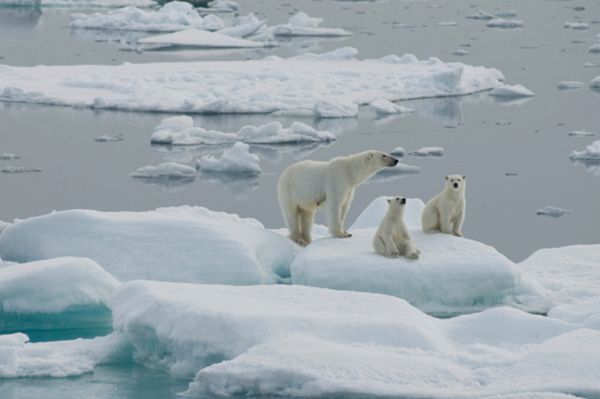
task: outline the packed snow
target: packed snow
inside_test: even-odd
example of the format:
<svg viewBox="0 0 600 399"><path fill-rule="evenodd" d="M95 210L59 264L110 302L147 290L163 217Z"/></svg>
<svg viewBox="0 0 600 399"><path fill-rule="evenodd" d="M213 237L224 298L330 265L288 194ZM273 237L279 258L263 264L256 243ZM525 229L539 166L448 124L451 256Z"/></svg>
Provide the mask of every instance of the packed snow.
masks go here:
<svg viewBox="0 0 600 399"><path fill-rule="evenodd" d="M513 19L499 18L495 18L486 23L486 26L491 28L508 29L512 29L520 27L524 26L523 25L523 21L521 20Z"/></svg>
<svg viewBox="0 0 600 399"><path fill-rule="evenodd" d="M557 88L561 90L568 90L579 89L584 87L584 83L580 81L562 81L558 83Z"/></svg>
<svg viewBox="0 0 600 399"><path fill-rule="evenodd" d="M411 155L421 157L439 157L443 156L444 152L444 151L443 147L433 146L426 146L428 147L423 147L412 151L408 154Z"/></svg>
<svg viewBox="0 0 600 399"><path fill-rule="evenodd" d="M216 32L212 32L196 29L183 30L183 31L148 37L138 40L138 43L145 44L155 44L167 46L195 47L204 48L250 48L263 47L269 44L229 36Z"/></svg>
<svg viewBox="0 0 600 399"><path fill-rule="evenodd" d="M589 29L589 24L584 22L574 22L570 21L572 22L565 22L564 27L568 29L579 30L585 30Z"/></svg>
<svg viewBox="0 0 600 399"><path fill-rule="evenodd" d="M7 261L26 262L63 256L79 256L89 258L99 263L108 272L121 281L136 279L151 279L167 281L182 281L202 283L251 284L273 283L289 276L289 266L297 247L288 239L266 229L255 219L243 219L235 215L210 211L204 207L183 207L163 208L146 212L104 212L85 210L68 210L23 220L0 233L0 258Z"/></svg>
<svg viewBox="0 0 600 399"><path fill-rule="evenodd" d="M377 99L369 104L375 111L377 115L388 115L402 113L407 113L415 111L410 108L397 104L391 102L385 99Z"/></svg>
<svg viewBox="0 0 600 399"><path fill-rule="evenodd" d="M190 3L177 1L167 3L158 9L143 9L135 7L125 7L105 12L97 12L89 14L81 13L71 14L70 28L92 29L115 30L169 32L193 28L197 29L218 30L224 28L222 21L215 16L203 17L198 13ZM218 19L219 23L215 23L214 17Z"/></svg>
<svg viewBox="0 0 600 399"><path fill-rule="evenodd" d="M218 159L210 154L197 160L197 167L202 171L228 174L245 175L256 175L262 172L260 165L260 159L257 155L250 153L248 144L241 142L237 142L230 148L225 150Z"/></svg>
<svg viewBox="0 0 600 399"><path fill-rule="evenodd" d="M8 331L17 331L25 329L41 330L46 329L87 328L102 326L110 326L111 320L110 312L106 306L106 302L118 285L117 281L96 263L86 258L57 258L21 264L15 263L0 267L0 333Z"/></svg>
<svg viewBox="0 0 600 399"><path fill-rule="evenodd" d="M278 25L273 28L273 32L275 36L292 37L297 36L348 36L352 33L340 28L328 28L319 26L324 22L322 18L309 17L305 12L298 12L298 13L290 17L287 24L282 25Z"/></svg>
<svg viewBox="0 0 600 399"><path fill-rule="evenodd" d="M154 166L150 165L139 168L129 175L136 178L158 178L162 177L177 178L194 178L197 172L195 168L185 165L173 162L167 162Z"/></svg>
<svg viewBox="0 0 600 399"><path fill-rule="evenodd" d="M572 212L569 210L564 209L557 207L551 206L547 206L545 207L537 210L536 213L538 215L554 217L561 217L567 214L569 214Z"/></svg>
<svg viewBox="0 0 600 399"><path fill-rule="evenodd" d="M469 312L504 303L519 304L524 297L535 297L536 293L527 286L521 286L520 277L515 265L491 247L472 240L441 234L426 234L421 231L420 217L424 204L418 200L409 200L405 212L405 222L416 245L422 253L418 261L412 261L404 258L391 259L380 256L374 252L371 242L379 223L388 208L384 198L379 198L368 207L349 230L353 237L343 240L326 238L315 241L305 249L299 252L291 267L292 283L297 284L337 289L372 292L401 297L423 311L438 314ZM521 304L526 307L531 304Z"/></svg>
<svg viewBox="0 0 600 399"><path fill-rule="evenodd" d="M444 63L435 58L419 62L412 57L386 57L376 60L347 59L348 50L317 55L287 58L271 57L262 60L129 64L115 66L87 65L21 67L0 66L0 100L8 101L135 111L155 111L189 113L270 113L278 111L288 114L315 115L321 117L356 116L358 105L367 104L381 98L391 101L415 98L461 95L492 89L500 85L503 75L496 69L469 66L461 63Z"/></svg>
<svg viewBox="0 0 600 399"><path fill-rule="evenodd" d="M201 127L195 126L192 118L188 116L176 116L163 119L157 126L151 138L151 143L155 144L176 145L202 145L225 144L239 141L251 144L289 144L319 142L328 142L336 139L335 135L327 131L318 131L301 122L293 122L289 128L284 128L280 122L275 121L259 126L246 125L236 133L228 133L212 130L207 130Z"/></svg>
<svg viewBox="0 0 600 399"><path fill-rule="evenodd" d="M573 151L569 157L572 160L594 162L600 162L600 140L598 140L587 146L584 150L580 151Z"/></svg>
<svg viewBox="0 0 600 399"><path fill-rule="evenodd" d="M518 84L516 85L502 85L497 87L490 91L490 96L505 98L513 98L530 97L534 96L534 93L523 85Z"/></svg>

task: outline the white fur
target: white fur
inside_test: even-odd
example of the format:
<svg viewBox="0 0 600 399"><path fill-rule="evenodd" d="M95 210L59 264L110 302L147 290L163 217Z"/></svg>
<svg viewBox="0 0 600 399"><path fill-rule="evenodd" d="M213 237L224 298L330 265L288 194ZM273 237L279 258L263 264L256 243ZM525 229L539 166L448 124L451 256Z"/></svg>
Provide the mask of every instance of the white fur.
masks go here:
<svg viewBox="0 0 600 399"><path fill-rule="evenodd" d="M387 213L382 220L373 240L373 247L378 254L388 257L395 257L404 256L410 259L418 259L420 252L415 246L410 235L407 230L403 218L406 199L401 197L396 197L388 200L389 205Z"/></svg>
<svg viewBox="0 0 600 399"><path fill-rule="evenodd" d="M311 234L316 210L326 204L329 223L329 230L332 236L342 238L351 236L344 228L345 219L354 195L355 188L381 169L390 166L394 166L398 161L390 155L382 152L372 150L333 159L327 162L323 162L307 160L296 163L285 169L279 178L278 187L278 198L283 215L290 233L290 239L301 245L307 245L312 241Z"/></svg>
<svg viewBox="0 0 600 399"><path fill-rule="evenodd" d="M422 214L422 228L426 233L441 232L447 234L452 234L458 236L462 236L461 229L464 221L466 200L465 199L466 177L458 175L450 175L446 177L446 185L444 190L428 202L425 207Z"/></svg>

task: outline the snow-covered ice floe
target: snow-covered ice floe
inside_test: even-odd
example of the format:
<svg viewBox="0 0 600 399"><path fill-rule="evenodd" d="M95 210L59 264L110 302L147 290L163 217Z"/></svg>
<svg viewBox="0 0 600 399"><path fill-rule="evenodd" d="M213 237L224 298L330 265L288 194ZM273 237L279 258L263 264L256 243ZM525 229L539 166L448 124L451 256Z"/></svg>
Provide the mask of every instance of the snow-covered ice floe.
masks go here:
<svg viewBox="0 0 600 399"><path fill-rule="evenodd" d="M584 130L573 130L568 133L569 136L582 137L592 137L597 135L597 133Z"/></svg>
<svg viewBox="0 0 600 399"><path fill-rule="evenodd" d="M569 210L563 209L558 207L550 206L546 206L546 207L538 209L536 212L537 215L547 216L554 217L561 217L567 214L569 214L572 212Z"/></svg>
<svg viewBox="0 0 600 399"><path fill-rule="evenodd" d="M69 210L23 220L9 227L0 234L0 258L8 261L25 262L62 256L80 256L92 259L120 281L145 278L168 281L182 281L202 283L251 284L274 283L289 275L289 266L297 247L288 239L266 229L258 221L196 207L174 207L145 212L103 212L83 210Z"/></svg>
<svg viewBox="0 0 600 399"><path fill-rule="evenodd" d="M498 97L503 98L513 98L530 97L534 96L534 93L523 85L518 84L516 85L502 85L497 87L490 91L490 96Z"/></svg>
<svg viewBox="0 0 600 399"><path fill-rule="evenodd" d="M40 168L36 168L20 166L16 166L8 165L8 166L1 167L0 172L7 174L15 174L34 173L38 173L42 171Z"/></svg>
<svg viewBox="0 0 600 399"><path fill-rule="evenodd" d="M16 263L0 267L0 334L8 331L57 329L105 327L111 325L111 314L105 303L118 285L117 281L96 263L89 259L65 257L20 264Z"/></svg>
<svg viewBox="0 0 600 399"><path fill-rule="evenodd" d="M273 28L273 34L276 36L283 36L287 37L298 36L322 36L326 37L345 36L351 35L351 32L345 30L340 28L331 28L321 27L323 19L308 16L305 12L299 12L288 19L288 23L283 25L278 25Z"/></svg>
<svg viewBox="0 0 600 399"><path fill-rule="evenodd" d="M157 5L157 2L153 0L0 0L0 6L16 6L31 7L35 6L65 8L115 8L128 6L143 7L149 7Z"/></svg>
<svg viewBox="0 0 600 399"><path fill-rule="evenodd" d="M173 162L167 162L154 166L150 165L139 168L130 174L131 177L138 178L159 178L163 177L176 178L194 178L197 172L195 168L185 165Z"/></svg>
<svg viewBox="0 0 600 399"><path fill-rule="evenodd" d="M562 81L558 83L557 88L560 90L570 90L579 89L584 87L584 83L580 81Z"/></svg>
<svg viewBox="0 0 600 399"><path fill-rule="evenodd" d="M480 20L491 20L495 18L495 16L494 15L482 10L479 10L478 12L471 14L470 14L465 17L469 19Z"/></svg>
<svg viewBox="0 0 600 399"><path fill-rule="evenodd" d="M94 141L102 143L116 142L120 142L125 140L122 134L118 134L120 135L102 135L94 138Z"/></svg>
<svg viewBox="0 0 600 399"><path fill-rule="evenodd" d="M28 336L22 332L9 335L0 335L0 378L33 377L63 377L76 376L91 372L98 365L127 363L131 362L132 348L127 339L121 334L114 333L107 336L90 339L81 339L66 341L45 342L31 343Z"/></svg>
<svg viewBox="0 0 600 399"><path fill-rule="evenodd" d="M166 4L157 10L151 9L142 9L135 7L126 7L104 12L98 12L90 14L76 13L71 15L70 28L90 29L145 31L160 31L167 32L193 28L211 30L218 30L224 28L223 22L217 17L213 15L202 17L189 2L173 1Z"/></svg>
<svg viewBox="0 0 600 399"><path fill-rule="evenodd" d="M13 153L4 153L0 154L0 160L13 160L20 159L20 156L17 155Z"/></svg>
<svg viewBox="0 0 600 399"><path fill-rule="evenodd" d="M167 46L187 47L210 48L257 48L273 45L267 42L259 42L231 36L223 34L219 32L212 32L204 30L194 29L190 29L182 31L138 39L138 43L145 44Z"/></svg>
<svg viewBox="0 0 600 399"><path fill-rule="evenodd" d="M600 43L596 43L596 44L591 45L588 49L589 52L592 53L600 53Z"/></svg>
<svg viewBox="0 0 600 399"><path fill-rule="evenodd" d="M570 21L564 23L564 28L576 30L585 30L589 29L589 24L584 22L576 22Z"/></svg>
<svg viewBox="0 0 600 399"><path fill-rule="evenodd" d="M261 174L262 170L259 164L260 158L256 155L249 152L249 145L242 142L236 142L232 147L224 151L219 158L209 155L203 157L197 160L197 165L200 170L209 172L240 175L256 175Z"/></svg>
<svg viewBox="0 0 600 399"><path fill-rule="evenodd" d="M151 144L176 145L204 145L225 144L239 141L251 144L290 144L332 141L336 139L335 135L327 131L318 131L301 122L293 122L289 128L284 128L280 122L275 121L259 126L248 125L243 127L236 133L228 133L212 130L207 130L199 126L195 126L192 118L188 116L177 116L164 119L157 125L151 138Z"/></svg>
<svg viewBox="0 0 600 399"><path fill-rule="evenodd" d="M291 267L292 283L296 284L346 290L373 292L401 297L420 309L435 314L452 314L480 310L486 307L509 303L526 308L530 306L537 307L543 302L529 286L523 283L514 264L490 246L471 240L443 234L428 234L421 232L420 217L424 204L419 200L409 200L405 214L405 222L416 245L423 252L418 261L410 261L405 258L391 259L380 256L374 252L371 242L379 223L388 208L384 197L379 197L368 207L349 230L354 236L343 240L326 238L315 241L305 249L299 252Z"/></svg>
<svg viewBox="0 0 600 399"><path fill-rule="evenodd" d="M524 26L522 20L513 19L499 18L495 18L490 20L486 24L486 26L491 28L506 29L512 29Z"/></svg>
<svg viewBox="0 0 600 399"><path fill-rule="evenodd" d="M407 113L415 111L409 107L405 107L401 105L393 103L385 99L377 99L369 104L375 111L377 115L388 115L402 113Z"/></svg>
<svg viewBox="0 0 600 399"><path fill-rule="evenodd" d="M584 150L580 151L574 151L570 154L569 158L573 161L599 162L600 162L600 140L598 140L587 146Z"/></svg>
<svg viewBox="0 0 600 399"><path fill-rule="evenodd" d="M103 109L114 109L187 113L271 113L277 111L294 114L328 117L350 116L358 112L358 105L367 104L381 98L391 101L415 98L462 95L492 89L500 85L503 78L502 72L492 68L475 67L459 63L444 63L435 57L425 61L418 61L413 57L386 56L381 59L365 60L348 59L348 50L338 50L330 53L305 55L284 59L272 56L262 60L128 64L116 66L86 65L21 67L0 66L0 100Z"/></svg>

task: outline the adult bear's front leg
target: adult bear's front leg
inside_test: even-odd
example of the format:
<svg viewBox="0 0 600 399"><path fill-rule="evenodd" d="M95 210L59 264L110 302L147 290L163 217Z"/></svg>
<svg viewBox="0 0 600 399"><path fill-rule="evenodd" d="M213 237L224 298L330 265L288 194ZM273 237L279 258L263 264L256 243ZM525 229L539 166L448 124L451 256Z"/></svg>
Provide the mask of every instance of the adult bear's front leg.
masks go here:
<svg viewBox="0 0 600 399"><path fill-rule="evenodd" d="M343 211L342 206L346 196L336 192L332 192L327 194L327 208L329 224L329 230L330 234L334 237L341 238L347 238L352 236L344 230L343 225L343 220L342 215Z"/></svg>

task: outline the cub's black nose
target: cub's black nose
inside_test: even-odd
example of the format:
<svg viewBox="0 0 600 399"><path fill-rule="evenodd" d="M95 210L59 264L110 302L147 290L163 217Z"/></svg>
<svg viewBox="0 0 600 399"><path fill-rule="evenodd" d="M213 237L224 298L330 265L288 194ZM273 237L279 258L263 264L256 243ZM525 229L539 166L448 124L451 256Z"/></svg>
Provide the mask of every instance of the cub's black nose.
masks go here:
<svg viewBox="0 0 600 399"><path fill-rule="evenodd" d="M454 183L454 188L458 188L459 187L458 183Z"/></svg>
<svg viewBox="0 0 600 399"><path fill-rule="evenodd" d="M406 204L406 198L402 198L401 200L401 204Z"/></svg>

